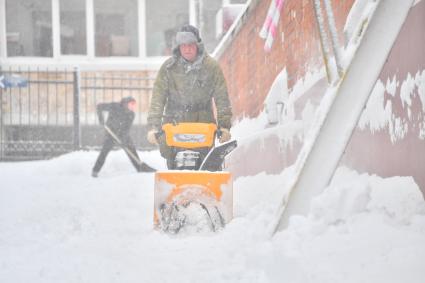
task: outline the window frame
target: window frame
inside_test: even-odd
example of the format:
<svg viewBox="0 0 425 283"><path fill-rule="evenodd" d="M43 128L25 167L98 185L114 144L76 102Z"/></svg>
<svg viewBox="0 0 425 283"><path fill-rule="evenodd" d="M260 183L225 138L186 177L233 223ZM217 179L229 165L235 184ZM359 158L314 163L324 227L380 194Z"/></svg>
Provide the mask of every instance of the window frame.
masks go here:
<svg viewBox="0 0 425 283"><path fill-rule="evenodd" d="M7 65L17 64L34 65L81 65L85 66L96 65L105 65L113 67L122 66L126 69L133 68L132 65L136 65L140 68L146 67L147 68L154 66L158 67L169 56L147 56L146 51L146 0L137 0L138 20L138 56L122 56L100 57L95 57L95 27L94 0L85 0L86 16L86 55L81 55L61 54L60 25L60 0L51 0L52 10L52 37L53 57L25 56L18 56L8 57L7 52L6 8L6 0L0 0L0 63ZM189 9L190 23L194 18L192 14L193 10L194 0L187 0ZM145 66L139 64L142 62L146 62Z"/></svg>

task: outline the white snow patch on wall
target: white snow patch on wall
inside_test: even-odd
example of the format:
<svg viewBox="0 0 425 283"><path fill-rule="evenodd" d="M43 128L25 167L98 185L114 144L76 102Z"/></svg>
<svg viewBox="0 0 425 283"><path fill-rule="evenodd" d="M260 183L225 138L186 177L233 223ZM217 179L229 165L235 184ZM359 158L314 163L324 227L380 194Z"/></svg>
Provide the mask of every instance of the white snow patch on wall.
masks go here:
<svg viewBox="0 0 425 283"><path fill-rule="evenodd" d="M422 122L421 126L419 130L419 134L418 136L421 140L425 140L425 117L424 120Z"/></svg>
<svg viewBox="0 0 425 283"><path fill-rule="evenodd" d="M425 70L423 70L422 73L420 72L417 73L415 77L415 82L418 89L419 98L420 98L422 105L422 111L424 111L425 113Z"/></svg>
<svg viewBox="0 0 425 283"><path fill-rule="evenodd" d="M311 121L314 117L314 108L311 102L307 101L301 114L302 120L296 121L295 108L294 103L301 97L313 86L321 79L325 76L324 68L307 72L304 78L297 81L293 87L291 92L288 94L287 83L287 74L285 67L278 75L273 83L265 100L265 109L255 118L244 118L231 127L231 135L244 143L256 142L259 137L263 140L267 136L277 134L281 140L282 146L286 146L292 143L294 139L298 139L302 140L304 133L311 123ZM279 115L278 119L279 123L276 127L271 127L270 119L266 110L267 106L270 109L279 102L285 102L284 108Z"/></svg>
<svg viewBox="0 0 425 283"><path fill-rule="evenodd" d="M246 117L239 121L234 125L232 126L231 131L232 137L236 138L237 139L245 138L251 136L257 132L263 130L267 127L268 123L267 116L265 112L264 111L260 113L258 117L254 118L248 118Z"/></svg>
<svg viewBox="0 0 425 283"><path fill-rule="evenodd" d="M275 79L271 87L265 100L265 111L266 111L269 123L272 124L281 123L283 109L288 99L287 74L286 68L284 68L278 75Z"/></svg>
<svg viewBox="0 0 425 283"><path fill-rule="evenodd" d="M325 69L323 68L319 70L316 70L318 69L308 71L305 75L305 77L297 81L293 87L289 97L291 99L297 99L300 97L313 86L321 79L325 77Z"/></svg>
<svg viewBox="0 0 425 283"><path fill-rule="evenodd" d="M393 142L403 139L407 134L408 130L408 125L407 121L405 121L400 117L396 117L398 118L394 118L393 124L390 124L394 127L390 127L390 131L391 139Z"/></svg>
<svg viewBox="0 0 425 283"><path fill-rule="evenodd" d="M407 103L407 107L409 119L411 118L411 112L410 108L412 104L411 94L412 95L413 94L415 87L416 83L414 79L411 75L412 74L408 73L406 80L405 79L401 85L400 93L400 97L402 102L403 109Z"/></svg>
<svg viewBox="0 0 425 283"><path fill-rule="evenodd" d="M391 119L392 109L392 105L390 100L388 100L386 105L384 105L384 101L385 87L379 79L373 90L367 103L366 107L363 112L359 121L359 126L361 130L365 129L368 125L372 132L378 131L386 127Z"/></svg>
<svg viewBox="0 0 425 283"><path fill-rule="evenodd" d="M396 76L394 75L392 80L391 81L389 77L387 80L386 89L388 93L392 95L393 97L395 96L398 85L398 83L396 79Z"/></svg>
<svg viewBox="0 0 425 283"><path fill-rule="evenodd" d="M314 70L307 72L304 78L297 81L293 87L288 99L286 106L286 110L284 113L285 117L283 117L283 121L293 121L296 119L295 106L296 101L299 99L320 80L325 77L325 69L323 68L319 70ZM303 109L302 114L303 117L309 117L313 118L313 114L307 116L306 111L310 111L310 107L307 102L305 106L309 109Z"/></svg>
<svg viewBox="0 0 425 283"><path fill-rule="evenodd" d="M366 107L363 112L358 124L359 128L363 130L368 127L372 132L378 131L388 127L388 129L392 142L402 139L406 136L409 131L409 122L418 124L420 140L425 138L425 70L417 72L414 77L408 72L406 79L400 83L395 75L391 80L388 78L385 87L382 81L378 80L372 92ZM396 117L393 112L393 106L391 100L385 101L384 93L389 93L392 97L396 96L398 86L400 86L400 97L403 109L407 110L408 120L401 117ZM422 113L418 116L413 117L412 112L412 100L417 94L422 104Z"/></svg>

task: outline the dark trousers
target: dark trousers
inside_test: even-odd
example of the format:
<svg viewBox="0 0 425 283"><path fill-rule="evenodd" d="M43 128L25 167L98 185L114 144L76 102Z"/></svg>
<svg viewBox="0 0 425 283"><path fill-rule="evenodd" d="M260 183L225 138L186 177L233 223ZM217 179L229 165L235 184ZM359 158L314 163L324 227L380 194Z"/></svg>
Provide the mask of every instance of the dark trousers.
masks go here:
<svg viewBox="0 0 425 283"><path fill-rule="evenodd" d="M107 134L104 141L102 148L94 166L93 169L94 172L99 172L104 164L106 158L109 153L113 148L116 143L112 138L111 136ZM126 150L125 151L131 162L138 172L139 170L140 172L140 167L139 163L126 151L129 150L138 160L140 160L133 142L131 138L129 137L125 139L121 139L122 145L119 146L124 147L128 150Z"/></svg>

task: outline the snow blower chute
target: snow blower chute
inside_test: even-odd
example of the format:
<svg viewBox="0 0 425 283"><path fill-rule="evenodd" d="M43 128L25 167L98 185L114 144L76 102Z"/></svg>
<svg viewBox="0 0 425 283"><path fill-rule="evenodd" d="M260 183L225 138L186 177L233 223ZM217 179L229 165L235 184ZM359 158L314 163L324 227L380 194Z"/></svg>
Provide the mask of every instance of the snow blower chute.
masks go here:
<svg viewBox="0 0 425 283"><path fill-rule="evenodd" d="M173 151L174 159L167 166L173 170L155 172L154 207L154 224L155 228L171 233L177 233L183 229L189 229L197 231L217 231L232 219L233 213L233 194L231 173L222 171L225 156L237 146L236 141L231 141L216 147L213 146L216 134L221 135L214 123L181 123L177 124L164 124L160 134L164 134L166 143Z"/></svg>

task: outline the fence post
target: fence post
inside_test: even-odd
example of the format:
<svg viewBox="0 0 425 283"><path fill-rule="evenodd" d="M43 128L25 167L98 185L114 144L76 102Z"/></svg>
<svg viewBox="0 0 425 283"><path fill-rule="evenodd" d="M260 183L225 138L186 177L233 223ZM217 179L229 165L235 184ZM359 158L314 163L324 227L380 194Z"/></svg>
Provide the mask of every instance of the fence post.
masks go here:
<svg viewBox="0 0 425 283"><path fill-rule="evenodd" d="M3 160L3 149L5 138L3 130L3 90L4 89L0 88L0 161ZM0 75L1 73L1 68L0 70Z"/></svg>
<svg viewBox="0 0 425 283"><path fill-rule="evenodd" d="M4 160L3 159L3 149L5 138L3 126L3 117L4 113L3 104L3 90L0 86L0 161ZM0 76L4 75L3 74L3 71L1 65L0 67Z"/></svg>
<svg viewBox="0 0 425 283"><path fill-rule="evenodd" d="M80 114L80 71L77 66L76 68L75 66L73 73L73 138L74 150L79 150L81 147L81 135Z"/></svg>

